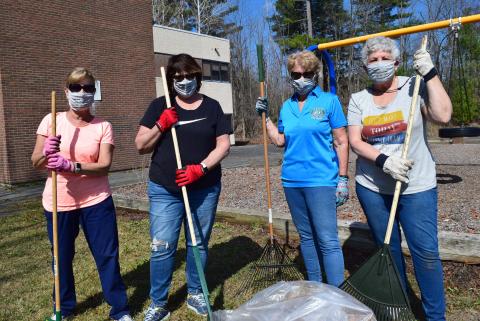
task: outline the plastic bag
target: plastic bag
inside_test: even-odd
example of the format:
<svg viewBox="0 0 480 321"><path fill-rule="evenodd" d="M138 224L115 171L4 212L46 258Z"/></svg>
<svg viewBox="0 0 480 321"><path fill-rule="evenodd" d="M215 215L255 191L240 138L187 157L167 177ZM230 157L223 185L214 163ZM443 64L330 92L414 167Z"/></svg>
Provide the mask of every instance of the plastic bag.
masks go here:
<svg viewBox="0 0 480 321"><path fill-rule="evenodd" d="M213 312L213 321L332 321L377 321L372 310L345 292L335 287L323 283L307 281L282 282L273 285L266 289L258 293L249 301L242 305L237 310L224 310Z"/></svg>

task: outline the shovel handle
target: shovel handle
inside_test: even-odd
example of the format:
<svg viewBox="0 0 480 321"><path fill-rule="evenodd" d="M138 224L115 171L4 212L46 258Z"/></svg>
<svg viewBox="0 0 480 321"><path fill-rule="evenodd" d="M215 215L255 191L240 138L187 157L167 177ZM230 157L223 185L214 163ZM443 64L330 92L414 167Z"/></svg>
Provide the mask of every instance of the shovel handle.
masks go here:
<svg viewBox="0 0 480 321"><path fill-rule="evenodd" d="M415 83L411 102L409 110L409 116L408 120L405 140L403 146L401 157L406 160L408 151L411 138L414 116L418 98L421 79L421 77L418 73L415 78ZM402 182L397 180L396 182L394 194L391 208L385 237L384 244L389 244L390 242L393 226L399 199L400 195ZM426 49L427 45L427 35L422 37L421 49Z"/></svg>

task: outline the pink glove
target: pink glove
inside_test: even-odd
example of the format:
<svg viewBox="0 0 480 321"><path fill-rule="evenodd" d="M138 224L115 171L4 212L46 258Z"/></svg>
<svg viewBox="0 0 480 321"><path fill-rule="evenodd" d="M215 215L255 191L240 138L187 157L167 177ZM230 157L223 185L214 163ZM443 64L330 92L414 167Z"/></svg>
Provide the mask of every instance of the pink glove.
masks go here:
<svg viewBox="0 0 480 321"><path fill-rule="evenodd" d="M54 154L60 151L60 147L59 149L60 143L61 135L56 135L58 136L50 136L46 138L44 144L42 153L45 157L49 155Z"/></svg>
<svg viewBox="0 0 480 321"><path fill-rule="evenodd" d="M175 179L176 184L180 187L190 184L196 181L201 178L204 174L203 170L202 165L198 164L194 165L188 165L182 169L177 169L176 172L176 181Z"/></svg>
<svg viewBox="0 0 480 321"><path fill-rule="evenodd" d="M47 156L47 163L46 168L57 171L58 172L74 172L74 162L71 161L64 158L60 155L58 154L52 154Z"/></svg>

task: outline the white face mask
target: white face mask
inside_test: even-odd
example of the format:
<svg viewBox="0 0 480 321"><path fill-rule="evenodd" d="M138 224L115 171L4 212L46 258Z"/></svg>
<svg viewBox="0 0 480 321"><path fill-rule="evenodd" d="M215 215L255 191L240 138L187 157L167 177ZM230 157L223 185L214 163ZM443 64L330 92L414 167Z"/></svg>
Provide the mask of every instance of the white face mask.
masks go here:
<svg viewBox="0 0 480 321"><path fill-rule="evenodd" d="M302 77L296 80L292 79L290 81L293 88L296 94L300 96L304 96L306 95L315 88L316 84L315 77L313 78L306 78Z"/></svg>
<svg viewBox="0 0 480 321"><path fill-rule="evenodd" d="M379 84L387 82L393 78L395 74L395 61L391 60L382 60L375 62L371 63L366 66L368 76L375 84Z"/></svg>
<svg viewBox="0 0 480 321"><path fill-rule="evenodd" d="M86 93L81 91L79 92L71 92L69 89L67 92L67 96L68 102L70 106L73 110L79 110L85 108L90 108L94 102L94 94L92 93Z"/></svg>
<svg viewBox="0 0 480 321"><path fill-rule="evenodd" d="M193 80L187 80L189 79L185 78L183 80L179 82L175 79L173 84L175 91L182 97L187 98L191 97L196 91L197 87L197 83L196 78L191 79Z"/></svg>

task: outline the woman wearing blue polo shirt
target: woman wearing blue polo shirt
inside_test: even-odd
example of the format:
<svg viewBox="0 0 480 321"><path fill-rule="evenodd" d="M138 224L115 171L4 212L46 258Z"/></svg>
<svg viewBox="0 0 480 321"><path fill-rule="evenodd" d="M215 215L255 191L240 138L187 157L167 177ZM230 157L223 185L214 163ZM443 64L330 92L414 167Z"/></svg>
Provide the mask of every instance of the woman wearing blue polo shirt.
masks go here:
<svg viewBox="0 0 480 321"><path fill-rule="evenodd" d="M317 57L311 51L302 51L289 56L287 65L294 94L282 105L277 128L267 116L266 124L268 135L274 144L280 147L285 147L281 176L284 191L293 221L300 236L300 244L309 280L322 282L322 268L325 273L328 284L338 286L344 281L344 260L337 232L336 207L343 204L348 198L348 141L346 131L347 122L337 95L323 92L317 84L318 76L322 68ZM265 97L257 99L256 110L260 115L264 112L268 115L268 103Z"/></svg>

